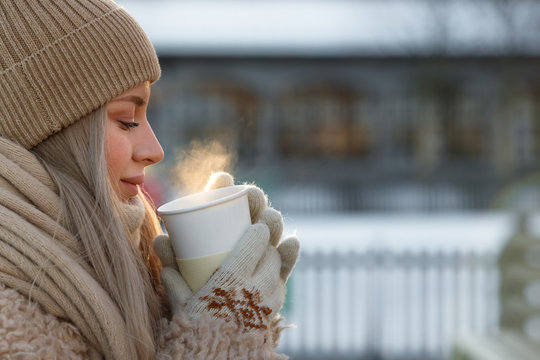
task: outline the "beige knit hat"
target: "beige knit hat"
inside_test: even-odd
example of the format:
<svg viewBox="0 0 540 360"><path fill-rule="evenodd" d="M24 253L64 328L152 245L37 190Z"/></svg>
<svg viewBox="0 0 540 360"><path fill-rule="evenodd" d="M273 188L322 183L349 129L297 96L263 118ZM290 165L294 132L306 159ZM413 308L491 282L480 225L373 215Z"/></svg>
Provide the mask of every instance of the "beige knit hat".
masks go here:
<svg viewBox="0 0 540 360"><path fill-rule="evenodd" d="M121 93L145 81L156 81L160 75L159 63L153 47L148 38L136 21L122 8L110 0L0 0L0 135L17 142L27 148L33 147L51 135L68 126Z"/></svg>

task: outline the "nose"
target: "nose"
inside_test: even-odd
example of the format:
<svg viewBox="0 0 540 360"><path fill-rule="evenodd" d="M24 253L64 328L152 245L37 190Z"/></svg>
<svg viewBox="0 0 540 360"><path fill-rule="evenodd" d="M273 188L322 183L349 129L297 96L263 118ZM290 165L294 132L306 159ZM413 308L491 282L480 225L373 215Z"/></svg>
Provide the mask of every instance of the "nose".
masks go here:
<svg viewBox="0 0 540 360"><path fill-rule="evenodd" d="M133 160L145 163L145 166L154 164L158 163L163 159L164 155L163 150L150 125L146 122L145 131L141 132L141 137L138 142L138 143L133 152Z"/></svg>

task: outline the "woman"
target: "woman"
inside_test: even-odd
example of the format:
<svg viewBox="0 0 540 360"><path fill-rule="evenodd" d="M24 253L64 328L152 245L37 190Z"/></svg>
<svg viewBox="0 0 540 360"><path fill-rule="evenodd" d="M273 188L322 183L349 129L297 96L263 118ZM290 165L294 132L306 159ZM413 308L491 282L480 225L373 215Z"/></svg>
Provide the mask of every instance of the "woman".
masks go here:
<svg viewBox="0 0 540 360"><path fill-rule="evenodd" d="M151 83L160 77L160 69L153 47L136 22L120 7L108 0L0 0L0 358L87 359L236 359L282 358L275 351L281 329L278 311L283 303L286 281L298 257L298 239L290 238L281 242L282 218L278 212L268 207L261 189L252 186L248 195L253 223L223 264L197 293L192 294L177 269L168 237L160 234L159 220L139 189L144 179L144 168L162 160L163 152L146 118ZM228 174L216 174L208 187L230 186L234 182Z"/></svg>

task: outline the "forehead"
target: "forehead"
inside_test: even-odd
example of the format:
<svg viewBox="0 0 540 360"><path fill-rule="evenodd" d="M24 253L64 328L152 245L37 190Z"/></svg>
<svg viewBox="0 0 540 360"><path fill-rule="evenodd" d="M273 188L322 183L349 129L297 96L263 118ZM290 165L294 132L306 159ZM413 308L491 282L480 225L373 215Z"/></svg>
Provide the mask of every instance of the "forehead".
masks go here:
<svg viewBox="0 0 540 360"><path fill-rule="evenodd" d="M114 102L118 101L127 100L138 97L144 100L148 99L148 98L150 94L150 86L149 82L145 82L134 87L120 94L114 98L109 101L110 102Z"/></svg>

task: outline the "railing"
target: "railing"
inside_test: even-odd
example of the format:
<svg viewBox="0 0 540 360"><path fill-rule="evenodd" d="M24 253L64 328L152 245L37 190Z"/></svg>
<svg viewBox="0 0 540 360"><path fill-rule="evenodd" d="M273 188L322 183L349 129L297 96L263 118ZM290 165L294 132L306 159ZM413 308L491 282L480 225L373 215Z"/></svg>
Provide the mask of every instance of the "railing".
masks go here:
<svg viewBox="0 0 540 360"><path fill-rule="evenodd" d="M422 211L466 209L484 209L489 207L495 192L488 186L478 189L471 189L467 191L457 188L446 188L442 186L432 188L420 185L385 187L374 185L367 187L348 187L338 186L332 187L327 184L323 187L310 187L305 185L289 188L283 191L275 191L272 198L274 203L279 204L284 211L289 212L315 213L333 211L337 212L342 211ZM540 206L540 193L535 193L530 193L526 203L535 208Z"/></svg>
<svg viewBox="0 0 540 360"><path fill-rule="evenodd" d="M451 356L453 340L460 331L469 331L480 334L498 330L498 274L495 253L457 252L399 252L394 250L374 249L363 252L337 253L302 253L296 268L288 284L289 292L283 311L289 323L294 323L297 327L284 332L279 349L294 359L447 359Z"/></svg>

